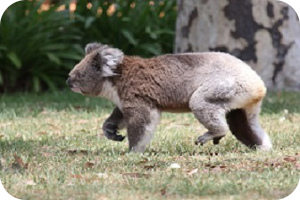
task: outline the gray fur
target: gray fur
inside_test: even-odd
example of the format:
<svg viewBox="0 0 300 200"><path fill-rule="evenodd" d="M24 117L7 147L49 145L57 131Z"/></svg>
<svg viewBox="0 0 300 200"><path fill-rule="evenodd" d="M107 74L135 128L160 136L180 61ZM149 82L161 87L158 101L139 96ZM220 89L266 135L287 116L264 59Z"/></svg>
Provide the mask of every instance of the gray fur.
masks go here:
<svg viewBox="0 0 300 200"><path fill-rule="evenodd" d="M86 45L85 49L85 53L88 54L89 54L93 51L102 47L102 46L104 46L99 43L91 43L87 45Z"/></svg>
<svg viewBox="0 0 300 200"><path fill-rule="evenodd" d="M241 142L250 147L256 146L267 151L272 147L269 137L260 126L258 120L261 103L266 93L266 89L262 80L250 67L240 60L228 54L215 52L203 53L172 54L146 59L134 56L124 56L121 50L97 43L93 43L86 46L86 56L70 73L70 77L67 82L73 91L87 95L103 97L114 102L117 107L103 125L103 132L111 140L120 141L124 138L116 133L121 128L127 128L130 151L143 152L153 136L162 111L173 112L192 112L198 120L207 128L207 132L196 140L196 144L204 144L211 139L217 145L221 139L230 130Z"/></svg>
<svg viewBox="0 0 300 200"><path fill-rule="evenodd" d="M118 64L122 62L124 56L123 52L118 49L112 48L103 48L105 49L100 49L99 52L101 54L102 60L102 65L103 75L104 77L108 77L118 75L113 71L116 70Z"/></svg>

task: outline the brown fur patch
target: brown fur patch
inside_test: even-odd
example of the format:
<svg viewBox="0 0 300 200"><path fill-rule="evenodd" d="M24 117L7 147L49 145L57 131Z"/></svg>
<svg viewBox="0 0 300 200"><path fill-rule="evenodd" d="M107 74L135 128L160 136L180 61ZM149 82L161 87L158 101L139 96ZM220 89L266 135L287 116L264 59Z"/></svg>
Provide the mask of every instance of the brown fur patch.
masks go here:
<svg viewBox="0 0 300 200"><path fill-rule="evenodd" d="M123 105L130 107L135 104L143 102L153 107L168 111L169 110L181 110L188 111L189 107L188 104L192 91L186 89L188 83L184 77L185 73L190 66L186 64L178 62L177 59L171 58L167 55L148 59L143 59L139 57L129 57L125 56L123 62L119 65L117 73L121 75L113 78L113 82L116 86L121 99L123 99L125 103L131 105ZM178 76L179 73L183 76ZM165 80L167 76L168 80Z"/></svg>

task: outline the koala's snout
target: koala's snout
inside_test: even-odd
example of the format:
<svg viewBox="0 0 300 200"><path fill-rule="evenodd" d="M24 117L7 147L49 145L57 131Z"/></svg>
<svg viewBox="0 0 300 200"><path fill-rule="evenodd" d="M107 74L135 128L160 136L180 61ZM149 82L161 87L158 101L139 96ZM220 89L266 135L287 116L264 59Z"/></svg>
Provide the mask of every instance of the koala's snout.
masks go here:
<svg viewBox="0 0 300 200"><path fill-rule="evenodd" d="M69 76L66 81L66 83L70 88L73 92L80 93L82 93L82 91L80 87L79 87L77 82L76 81L75 77Z"/></svg>
<svg viewBox="0 0 300 200"><path fill-rule="evenodd" d="M66 79L66 83L71 89L72 87L72 80L71 76L68 76L67 81Z"/></svg>

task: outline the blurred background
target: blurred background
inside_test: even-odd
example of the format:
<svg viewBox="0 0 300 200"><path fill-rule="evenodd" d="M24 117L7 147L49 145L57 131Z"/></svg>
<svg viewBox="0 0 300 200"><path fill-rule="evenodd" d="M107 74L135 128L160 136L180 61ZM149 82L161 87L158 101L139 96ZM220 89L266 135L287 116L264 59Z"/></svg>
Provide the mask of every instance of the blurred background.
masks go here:
<svg viewBox="0 0 300 200"><path fill-rule="evenodd" d="M171 0L153 1L120 0L112 1L86 1L74 0L70 1L48 0L23 0L10 6L2 16L0 28L0 92L30 91L37 92L48 90L54 90L65 87L65 80L69 71L77 62L83 58L85 45L90 42L99 42L111 45L123 50L125 54L147 57L168 53L172 53L174 40L176 15L176 1Z"/></svg>
<svg viewBox="0 0 300 200"><path fill-rule="evenodd" d="M39 92L50 90L54 91L65 87L65 80L68 73L78 61L83 58L85 45L90 42L99 42L111 45L122 50L128 55L138 55L144 57L149 57L169 53L213 51L220 51L229 53L245 61L262 77L269 89L274 90L287 90L300 91L300 27L298 17L292 8L285 3L274 0L188 0L90 0L24 0L11 5L2 16L0 27L0 93L9 93L22 91Z"/></svg>

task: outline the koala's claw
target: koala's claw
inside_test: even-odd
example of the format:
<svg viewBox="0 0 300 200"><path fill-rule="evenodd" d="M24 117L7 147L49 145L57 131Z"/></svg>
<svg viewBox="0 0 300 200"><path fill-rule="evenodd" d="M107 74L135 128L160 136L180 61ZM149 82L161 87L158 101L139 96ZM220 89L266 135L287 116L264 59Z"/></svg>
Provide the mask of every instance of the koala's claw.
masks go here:
<svg viewBox="0 0 300 200"><path fill-rule="evenodd" d="M209 135L205 134L203 135L198 137L198 138L195 142L196 145L201 144L199 145L204 145L207 141L212 140L210 139L212 138L207 136ZM221 137L216 137L212 139L213 140L213 144L216 145L218 145L223 136L219 136Z"/></svg>
<svg viewBox="0 0 300 200"><path fill-rule="evenodd" d="M205 138L205 135L201 135L203 136L199 136L197 140L195 142L196 145L199 145L200 143L201 146L205 144L208 140L206 136Z"/></svg>
<svg viewBox="0 0 300 200"><path fill-rule="evenodd" d="M125 136L119 135L115 135L114 139L112 140L122 142L125 138Z"/></svg>
<svg viewBox="0 0 300 200"><path fill-rule="evenodd" d="M105 130L104 131L104 135L109 139L114 141L118 141L120 142L124 140L125 138L124 136L120 135L118 135L118 131L117 130L113 130L107 129Z"/></svg>

